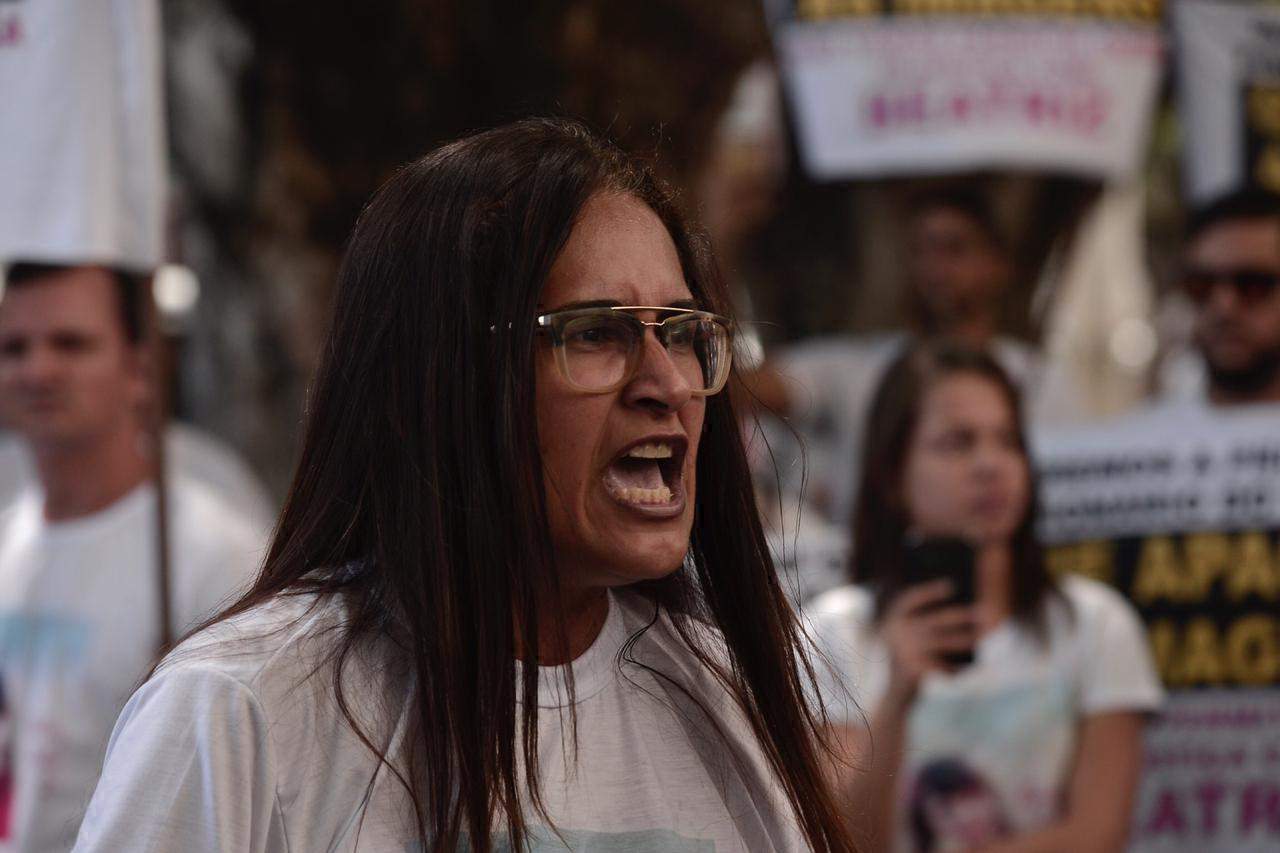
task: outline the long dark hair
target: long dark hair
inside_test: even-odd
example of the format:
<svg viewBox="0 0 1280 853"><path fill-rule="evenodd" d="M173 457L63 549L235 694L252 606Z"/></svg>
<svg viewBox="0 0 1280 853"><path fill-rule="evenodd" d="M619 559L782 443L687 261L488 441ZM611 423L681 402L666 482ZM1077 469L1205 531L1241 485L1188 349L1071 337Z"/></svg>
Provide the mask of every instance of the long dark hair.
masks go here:
<svg viewBox="0 0 1280 853"><path fill-rule="evenodd" d="M356 224L341 267L332 325L310 399L303 453L264 570L252 589L215 622L294 591L344 596L349 616L332 640L332 677L337 700L352 728L408 790L424 849L489 848L504 829L512 849L523 849L528 830L520 799L524 793L544 818L535 771L522 784L519 767L537 768L537 666L517 667L516 650L529 662L539 660L538 645L541 602L558 600L534 415L534 320L539 293L584 204L597 192L627 193L650 205L672 235L689 289L703 308L726 313L728 297L702 240L689 232L667 191L647 169L572 122L531 119L462 139L406 166L378 191ZM708 400L697 466L698 488L689 555L673 576L634 587L667 611L691 654L712 670L738 702L814 850L851 849L819 763L818 717L803 698L803 683L814 675L800 648L798 624L778 583L757 512L730 389ZM411 685L411 732L402 754L388 755L384 733L367 731L351 712L342 670L365 641L386 639ZM704 621L723 635L724 655L700 645Z"/></svg>
<svg viewBox="0 0 1280 853"><path fill-rule="evenodd" d="M999 388L1012 412L1018 445L1031 479L1027 507L1012 536L1011 609L1015 617L1041 631L1044 602L1056 589L1034 528L1037 511L1035 479L1028 452L1018 390L1004 369L987 351L942 339L913 342L886 370L874 396L865 431L858 496L852 525L853 539L852 581L874 588L880 608L901 588L904 543L910 526L907 508L902 501L901 480L926 393L939 381L962 373L984 378Z"/></svg>

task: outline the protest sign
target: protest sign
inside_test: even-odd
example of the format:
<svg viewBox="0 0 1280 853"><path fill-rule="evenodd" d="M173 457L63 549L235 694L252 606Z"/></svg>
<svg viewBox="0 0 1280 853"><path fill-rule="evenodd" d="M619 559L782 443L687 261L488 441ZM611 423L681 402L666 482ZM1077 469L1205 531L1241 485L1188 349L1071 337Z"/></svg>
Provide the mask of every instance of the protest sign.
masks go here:
<svg viewBox="0 0 1280 853"><path fill-rule="evenodd" d="M0 188L0 264L15 259L65 263L101 263L141 269L152 269L161 261L167 179L159 3L155 0L6 0L0 3Z"/></svg>
<svg viewBox="0 0 1280 853"><path fill-rule="evenodd" d="M1185 177L1190 197L1197 201L1205 201L1247 184L1280 193L1280 4L1258 2L1224 2L1220 0L1181 0L1173 5L1172 20L1176 39L1180 110L1185 136Z"/></svg>
<svg viewBox="0 0 1280 853"><path fill-rule="evenodd" d="M794 113L802 156L810 173L821 179L950 171L993 166L1041 168L1119 180L1135 175L1145 152L1162 57L1158 2L1079 2L1075 0L888 0L884 3L804 0L769 4L781 68Z"/></svg>
<svg viewBox="0 0 1280 853"><path fill-rule="evenodd" d="M1035 443L1042 482L1042 535L1050 547L1050 567L1056 572L1077 572L1114 585L1134 604L1146 623L1156 665L1171 697L1165 713L1148 729L1144 773L1134 818L1132 848L1141 851L1239 851L1280 849L1280 406L1258 406L1223 413L1197 405L1165 406L1107 425L1068 432L1044 432Z"/></svg>

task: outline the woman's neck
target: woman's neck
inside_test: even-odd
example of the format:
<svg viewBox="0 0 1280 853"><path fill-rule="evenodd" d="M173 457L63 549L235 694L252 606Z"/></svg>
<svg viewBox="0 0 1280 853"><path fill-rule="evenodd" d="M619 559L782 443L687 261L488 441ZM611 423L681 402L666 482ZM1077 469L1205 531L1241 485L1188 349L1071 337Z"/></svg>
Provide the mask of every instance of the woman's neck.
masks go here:
<svg viewBox="0 0 1280 853"><path fill-rule="evenodd" d="M976 605L980 631L986 633L998 625L1011 614L1011 594L1012 550L1007 542L979 546L975 563L977 596Z"/></svg>
<svg viewBox="0 0 1280 853"><path fill-rule="evenodd" d="M559 608L542 607L539 614L537 662L540 666L557 666L572 662L588 650L597 638L607 618L609 606L607 589L601 586L562 594ZM517 645L516 656L522 661L527 659L529 653L520 646L520 631L517 629L516 640Z"/></svg>

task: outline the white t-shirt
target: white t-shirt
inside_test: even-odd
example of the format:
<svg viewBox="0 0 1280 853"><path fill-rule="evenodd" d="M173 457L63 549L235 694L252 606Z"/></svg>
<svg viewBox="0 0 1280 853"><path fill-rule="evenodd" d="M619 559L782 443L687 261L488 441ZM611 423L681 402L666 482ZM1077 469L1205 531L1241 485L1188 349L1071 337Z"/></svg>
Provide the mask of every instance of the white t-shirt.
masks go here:
<svg viewBox="0 0 1280 853"><path fill-rule="evenodd" d="M353 733L332 699L331 669L314 667L326 648L323 632L343 618L345 607L339 599L281 598L191 639L130 700L112 736L104 772L77 841L77 853L188 851L239 853L317 853L358 850L362 853L418 853L403 788ZM571 665L576 688L577 753L574 759L561 668L541 669L539 726L540 780L548 814L571 850L758 851L806 849L790 808L736 704L681 645L667 616L639 594L623 590L611 593L608 618L593 645ZM375 679L377 654L367 648L349 673L348 697L380 697L391 712L376 730L390 733L391 754L395 756L406 721L408 689L403 678ZM653 667L691 690L723 727L719 738L680 691L633 661ZM535 825L531 850L566 849L548 827ZM356 710L365 725L375 725L366 700ZM630 637L640 638L622 653Z"/></svg>
<svg viewBox="0 0 1280 853"><path fill-rule="evenodd" d="M981 837L962 843L947 831L967 820L967 832L1020 833L1049 825L1058 817L1066 792L1081 718L1114 711L1157 711L1164 697L1138 616L1116 591L1095 581L1071 576L1059 585L1069 607L1055 599L1049 607L1045 642L1015 620L1008 620L986 635L977 646L975 663L954 675L934 674L925 677L910 716L903 770L898 777L899 820L895 848L900 851L970 849ZM831 723L862 728L883 696L889 677L889 654L874 625L874 599L866 589L848 585L816 598L807 612L817 645L831 666L821 685ZM933 847L918 842L919 832L934 836Z"/></svg>
<svg viewBox="0 0 1280 853"><path fill-rule="evenodd" d="M51 523L44 520L42 495L29 490L0 519L0 809L0 853L63 853L70 848L96 783L112 726L128 697L153 662L159 639L154 553L154 488L142 485L101 512L80 519ZM177 477L170 484L173 628L176 634L205 615L251 576L262 556L262 539L247 522L198 485Z"/></svg>
<svg viewBox="0 0 1280 853"><path fill-rule="evenodd" d="M247 518L264 539L268 538L276 519L280 504L242 456L221 439L195 425L175 420L168 423L165 432L166 468L178 475L198 482L217 496L222 503L234 506L238 514ZM0 433L0 512L32 486L36 476L28 449L19 437Z"/></svg>

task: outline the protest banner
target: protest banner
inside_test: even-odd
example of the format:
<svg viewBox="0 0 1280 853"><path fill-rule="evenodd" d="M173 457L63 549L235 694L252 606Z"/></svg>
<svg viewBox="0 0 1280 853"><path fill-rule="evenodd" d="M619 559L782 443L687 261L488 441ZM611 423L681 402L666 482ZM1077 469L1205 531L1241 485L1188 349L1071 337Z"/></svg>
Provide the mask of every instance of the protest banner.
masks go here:
<svg viewBox="0 0 1280 853"><path fill-rule="evenodd" d="M1172 8L1179 86L1179 108L1185 135L1185 179L1189 195L1194 201L1203 202L1247 184L1280 193L1280 4L1261 2L1225 2L1221 0L1179 0Z"/></svg>
<svg viewBox="0 0 1280 853"><path fill-rule="evenodd" d="M1280 406L1260 406L1225 412L1186 404L1160 407L1111 424L1072 431L1046 431L1037 437L1036 453L1041 475L1042 531L1054 572L1077 572L1114 585L1134 604L1146 623L1156 665L1171 697L1164 713L1148 730L1143 775L1130 843L1135 851L1239 851L1280 849Z"/></svg>
<svg viewBox="0 0 1280 853"><path fill-rule="evenodd" d="M1162 41L1158 26L1161 2L1151 0L778 0L766 3L806 168L819 179L939 172L988 167L1041 168L1121 181L1136 174L1146 149L1153 106L1160 77Z"/></svg>
<svg viewBox="0 0 1280 853"><path fill-rule="evenodd" d="M140 269L152 269L162 260L167 174L159 3L155 0L0 0L0 179L0 264L16 259L63 263L98 263Z"/></svg>

